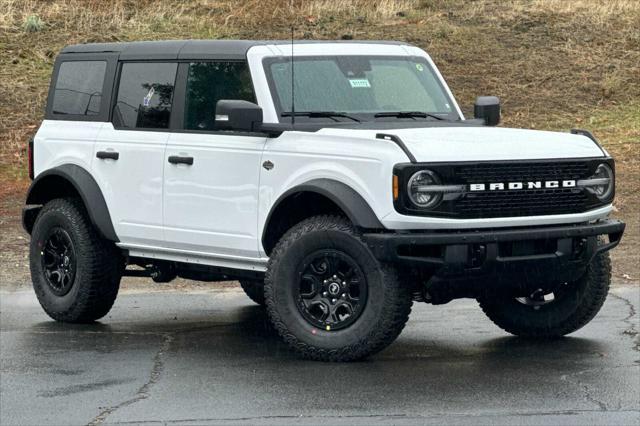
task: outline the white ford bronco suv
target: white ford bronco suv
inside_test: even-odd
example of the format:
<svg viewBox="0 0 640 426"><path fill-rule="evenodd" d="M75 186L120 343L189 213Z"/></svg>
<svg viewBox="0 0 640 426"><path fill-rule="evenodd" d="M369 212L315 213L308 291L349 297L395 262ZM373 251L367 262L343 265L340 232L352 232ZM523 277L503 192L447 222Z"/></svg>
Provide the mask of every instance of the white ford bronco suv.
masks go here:
<svg viewBox="0 0 640 426"><path fill-rule="evenodd" d="M414 301L441 305L457 298L475 298L488 317L507 332L526 337L557 337L577 330L593 319L606 297L610 280L609 250L619 243L625 224L608 218L614 196L614 161L589 132L577 129L566 133L499 128L500 104L496 97L478 97L472 119L466 119L432 60L423 50L402 42L212 41L194 40L73 45L65 48L56 59L44 119L29 147L32 184L23 214L24 228L31 234L30 265L35 293L47 314L60 322L92 322L106 315L114 303L122 275L143 275L163 283L178 277L208 281L238 280L253 301L265 305L272 323L287 344L308 359L339 361L360 359L387 347L402 331Z"/></svg>

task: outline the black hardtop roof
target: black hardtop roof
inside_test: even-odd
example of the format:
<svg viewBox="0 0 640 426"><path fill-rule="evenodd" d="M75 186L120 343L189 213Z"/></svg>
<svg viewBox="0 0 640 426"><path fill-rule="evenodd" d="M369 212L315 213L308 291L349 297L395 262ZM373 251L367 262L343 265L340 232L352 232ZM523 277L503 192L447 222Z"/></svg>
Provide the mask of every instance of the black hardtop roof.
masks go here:
<svg viewBox="0 0 640 426"><path fill-rule="evenodd" d="M277 44L290 44L292 40L168 40L164 41L143 41L129 42L95 43L68 45L62 49L61 54L84 53L82 54L119 53L120 59L128 60L169 59L205 59L209 58L224 59L244 59L248 50L253 46ZM355 40L295 40L294 44L331 43L374 44L410 45L409 43L394 41Z"/></svg>

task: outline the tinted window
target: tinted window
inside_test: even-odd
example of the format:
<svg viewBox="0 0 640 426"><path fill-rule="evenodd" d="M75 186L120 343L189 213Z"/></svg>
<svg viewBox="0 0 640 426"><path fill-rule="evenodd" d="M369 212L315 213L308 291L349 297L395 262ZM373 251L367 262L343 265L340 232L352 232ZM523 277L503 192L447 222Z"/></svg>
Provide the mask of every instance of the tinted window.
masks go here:
<svg viewBox="0 0 640 426"><path fill-rule="evenodd" d="M124 63L121 70L117 101L113 113L113 122L116 127L131 128L168 128L169 124L177 66L177 63Z"/></svg>
<svg viewBox="0 0 640 426"><path fill-rule="evenodd" d="M215 105L219 99L234 99L255 102L255 98L252 86L250 74L246 63L236 62L203 62L201 63L190 63L189 68L186 93L185 120L184 125L186 129L205 130L214 130Z"/></svg>
<svg viewBox="0 0 640 426"><path fill-rule="evenodd" d="M106 61L70 61L68 62L63 62L60 66L53 96L53 104L52 109L54 114L69 115L86 115L90 116L99 114L102 98L102 92L106 67Z"/></svg>

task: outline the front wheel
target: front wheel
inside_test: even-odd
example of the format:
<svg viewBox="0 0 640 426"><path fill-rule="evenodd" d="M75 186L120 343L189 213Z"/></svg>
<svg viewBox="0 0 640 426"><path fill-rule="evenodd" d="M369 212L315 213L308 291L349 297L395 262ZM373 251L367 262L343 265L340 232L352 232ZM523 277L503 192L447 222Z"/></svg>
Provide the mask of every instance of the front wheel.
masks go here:
<svg viewBox="0 0 640 426"><path fill-rule="evenodd" d="M274 326L289 346L306 358L325 361L350 361L364 358L385 348L399 335L407 320L411 309L412 299L409 289L401 284L393 267L379 263L361 240L355 228L345 219L334 216L316 216L297 224L279 241L270 258L265 280L265 295L268 314Z"/></svg>
<svg viewBox="0 0 640 426"><path fill-rule="evenodd" d="M607 252L596 256L588 267L584 275L576 281L559 285L552 292L538 291L527 297L511 298L494 298L486 297L479 300L480 306L488 317L499 327L512 334L525 337L540 338L546 338L559 337L576 331L592 320L601 308L607 296L610 283L611 269L610 259Z"/></svg>

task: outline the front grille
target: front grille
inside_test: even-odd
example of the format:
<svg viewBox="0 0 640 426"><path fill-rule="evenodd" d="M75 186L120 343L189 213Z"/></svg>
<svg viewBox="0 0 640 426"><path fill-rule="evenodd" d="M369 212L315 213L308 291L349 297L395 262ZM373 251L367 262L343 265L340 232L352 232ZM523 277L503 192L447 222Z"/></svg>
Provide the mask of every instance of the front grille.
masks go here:
<svg viewBox="0 0 640 426"><path fill-rule="evenodd" d="M581 213L601 206L605 204L584 188L534 188L530 189L526 188L515 190L501 190L467 191L463 196L456 199L446 199L433 210L425 210L417 208L405 197L395 203L396 209L403 214L460 218L489 218ZM503 183L516 182L557 181L586 179L593 175L598 164L606 161L613 169L614 165L611 159L598 158L594 159L525 161L517 161L465 163L405 164L396 167L395 173L402 177L404 188L410 176L418 170L427 169L435 171L441 178L443 184L464 185L467 189L472 184L480 184Z"/></svg>
<svg viewBox="0 0 640 426"><path fill-rule="evenodd" d="M577 213L585 211L588 207L589 198L582 189L559 188L557 189L508 190L468 193L455 203L455 210L460 216L469 218L474 217L485 218L489 217L543 215ZM581 179L589 177L591 173L589 165L585 162L570 162L512 163L502 163L492 164L484 163L469 165L454 166L453 170L455 182L467 184L498 182L515 182Z"/></svg>
<svg viewBox="0 0 640 426"><path fill-rule="evenodd" d="M556 190L530 190L470 193L456 203L456 209L462 217L489 217L542 215L584 212L588 197L580 190L558 189Z"/></svg>

